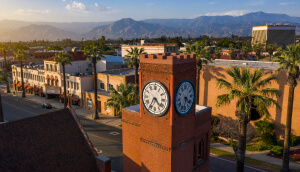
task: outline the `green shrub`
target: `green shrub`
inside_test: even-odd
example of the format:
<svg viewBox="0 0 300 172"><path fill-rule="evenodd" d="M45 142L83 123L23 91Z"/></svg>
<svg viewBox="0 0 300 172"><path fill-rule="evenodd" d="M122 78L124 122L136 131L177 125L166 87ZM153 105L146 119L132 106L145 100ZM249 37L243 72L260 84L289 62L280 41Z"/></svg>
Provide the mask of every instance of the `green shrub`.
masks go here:
<svg viewBox="0 0 300 172"><path fill-rule="evenodd" d="M277 144L277 140L275 132L271 133L265 133L261 135L261 136L263 143L271 145L275 145Z"/></svg>
<svg viewBox="0 0 300 172"><path fill-rule="evenodd" d="M291 138L290 142L290 146L295 146L299 144L300 142L300 136L291 135L291 136L290 140Z"/></svg>
<svg viewBox="0 0 300 172"><path fill-rule="evenodd" d="M270 151L271 154L281 156L283 155L283 147L281 146L273 146L273 147Z"/></svg>
<svg viewBox="0 0 300 172"><path fill-rule="evenodd" d="M220 122L220 119L217 117L212 115L211 118L211 138L217 137L218 135L218 133L213 130L216 125Z"/></svg>
<svg viewBox="0 0 300 172"><path fill-rule="evenodd" d="M246 150L249 151L258 151L267 150L267 149L263 144L260 144L256 145L247 145Z"/></svg>
<svg viewBox="0 0 300 172"><path fill-rule="evenodd" d="M268 133L274 132L274 124L269 122L267 118L263 119L265 120L260 120L256 122L254 122L255 127L256 131L262 135Z"/></svg>

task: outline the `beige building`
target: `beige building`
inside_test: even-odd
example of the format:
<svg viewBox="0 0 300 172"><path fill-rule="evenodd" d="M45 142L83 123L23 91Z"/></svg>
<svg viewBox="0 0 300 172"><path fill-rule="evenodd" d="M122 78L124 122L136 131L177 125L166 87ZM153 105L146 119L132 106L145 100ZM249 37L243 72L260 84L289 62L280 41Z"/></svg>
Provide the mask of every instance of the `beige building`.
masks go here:
<svg viewBox="0 0 300 172"><path fill-rule="evenodd" d="M264 26L254 26L252 30L252 45L257 43L266 44L276 44L281 47L285 47L287 45L296 43L295 42L295 34L296 26L282 25L266 25Z"/></svg>
<svg viewBox="0 0 300 172"><path fill-rule="evenodd" d="M124 57L128 54L127 50L131 51L130 50L130 48L136 48L134 47L140 48L138 49L144 48L145 53L149 54L166 53L178 53L178 47L176 43L144 43L142 39L141 44L142 45L122 45L121 47L121 51L122 57Z"/></svg>
<svg viewBox="0 0 300 172"><path fill-rule="evenodd" d="M98 79L97 84L97 92L98 96L97 97L98 109L99 113L107 114L115 117L115 113L113 109L106 106L106 101L112 97L112 95L109 88L112 87L117 90L119 90L119 85L122 83L126 85L126 84L130 83L134 83L135 79L134 69L114 69L116 70L105 71L97 74ZM94 100L94 91L92 90L90 91L86 91L84 95L84 108L91 110L94 110L95 101Z"/></svg>

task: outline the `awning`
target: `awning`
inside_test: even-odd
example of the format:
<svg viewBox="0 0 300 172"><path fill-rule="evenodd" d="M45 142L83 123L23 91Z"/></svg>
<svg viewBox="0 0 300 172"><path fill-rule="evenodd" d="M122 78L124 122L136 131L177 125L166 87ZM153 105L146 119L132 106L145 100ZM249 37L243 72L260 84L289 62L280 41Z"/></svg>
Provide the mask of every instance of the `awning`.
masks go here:
<svg viewBox="0 0 300 172"><path fill-rule="evenodd" d="M38 90L39 92L39 88L35 87L34 86L33 91L37 92Z"/></svg>
<svg viewBox="0 0 300 172"><path fill-rule="evenodd" d="M43 89L39 89L39 92L42 93L43 93Z"/></svg>
<svg viewBox="0 0 300 172"><path fill-rule="evenodd" d="M57 78L53 80L56 82L59 80Z"/></svg>
<svg viewBox="0 0 300 172"><path fill-rule="evenodd" d="M12 85L16 85L15 81Z"/></svg>
<svg viewBox="0 0 300 172"><path fill-rule="evenodd" d="M25 89L30 90L34 89L33 88L32 86L29 86Z"/></svg>
<svg viewBox="0 0 300 172"><path fill-rule="evenodd" d="M50 78L51 81L55 80L53 79L55 78Z"/></svg>
<svg viewBox="0 0 300 172"><path fill-rule="evenodd" d="M79 98L71 97L70 96L70 100L75 101L80 101L80 99Z"/></svg>
<svg viewBox="0 0 300 172"><path fill-rule="evenodd" d="M46 76L46 80L49 80L51 78L47 77Z"/></svg>
<svg viewBox="0 0 300 172"><path fill-rule="evenodd" d="M18 82L17 87L21 87L22 85L23 84L19 83Z"/></svg>
<svg viewBox="0 0 300 172"><path fill-rule="evenodd" d="M24 83L24 88L27 88L29 86L25 84Z"/></svg>

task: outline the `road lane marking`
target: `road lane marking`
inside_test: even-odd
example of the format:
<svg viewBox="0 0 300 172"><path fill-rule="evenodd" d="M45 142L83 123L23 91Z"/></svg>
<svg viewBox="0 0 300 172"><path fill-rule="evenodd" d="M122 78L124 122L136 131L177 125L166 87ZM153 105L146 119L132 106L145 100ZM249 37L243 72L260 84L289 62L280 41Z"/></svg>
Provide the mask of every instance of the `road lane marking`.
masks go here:
<svg viewBox="0 0 300 172"><path fill-rule="evenodd" d="M217 155L210 153L210 155L218 159L221 159L228 162L235 163L237 162L229 160L219 157L218 155ZM245 167L256 170L262 172L268 172L264 170L263 170L253 167L246 165L244 165Z"/></svg>
<svg viewBox="0 0 300 172"><path fill-rule="evenodd" d="M14 107L23 111L25 111L34 115L38 115L29 111L18 107L9 103L5 102L2 103L4 103Z"/></svg>
<svg viewBox="0 0 300 172"><path fill-rule="evenodd" d="M119 135L120 133L113 131L115 132L111 132L108 134L115 135Z"/></svg>
<svg viewBox="0 0 300 172"><path fill-rule="evenodd" d="M121 144L123 143L113 140L102 137L92 134L87 133L89 134L87 135L89 135L103 139L111 141L117 143Z"/></svg>

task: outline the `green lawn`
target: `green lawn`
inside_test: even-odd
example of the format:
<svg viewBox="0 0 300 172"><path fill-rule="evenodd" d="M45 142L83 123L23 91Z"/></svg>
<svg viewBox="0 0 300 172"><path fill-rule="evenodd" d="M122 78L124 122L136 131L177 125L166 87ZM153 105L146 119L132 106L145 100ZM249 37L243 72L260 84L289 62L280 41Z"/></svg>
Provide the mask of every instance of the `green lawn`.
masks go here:
<svg viewBox="0 0 300 172"><path fill-rule="evenodd" d="M258 167L264 168L264 169L272 171L277 171L279 172L280 170L280 166L271 164L269 163L254 159L247 157L246 156L245 161L246 163L254 165ZM218 149L214 148L210 148L210 153L218 155L232 159L235 159L235 157L234 153L232 153ZM296 170L291 170L291 172L296 172Z"/></svg>

